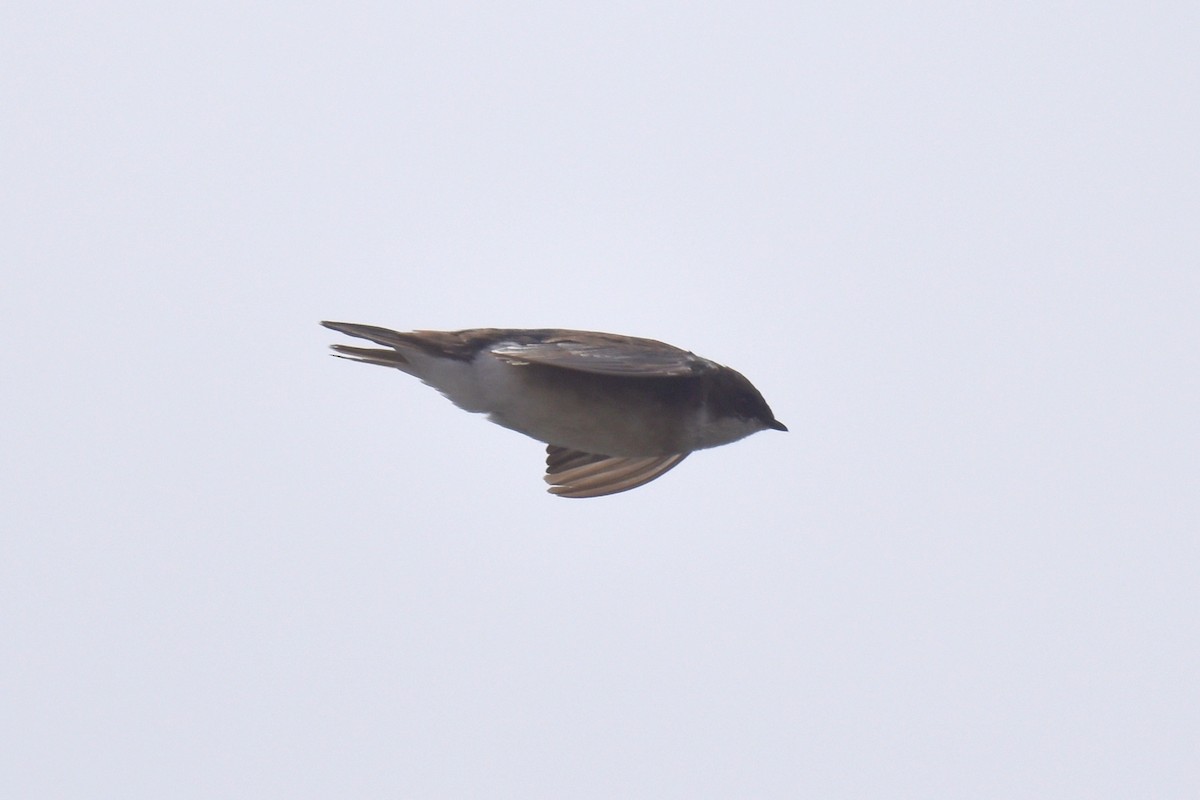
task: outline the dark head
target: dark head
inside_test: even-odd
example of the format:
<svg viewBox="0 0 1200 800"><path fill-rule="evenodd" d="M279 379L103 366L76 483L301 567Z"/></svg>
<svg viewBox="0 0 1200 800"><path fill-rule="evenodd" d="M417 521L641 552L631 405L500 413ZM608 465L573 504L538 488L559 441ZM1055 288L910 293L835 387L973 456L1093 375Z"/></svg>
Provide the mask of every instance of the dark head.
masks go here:
<svg viewBox="0 0 1200 800"><path fill-rule="evenodd" d="M741 374L731 369L726 368L729 396L731 400L730 409L734 415L743 419L755 421L762 425L764 429L787 431L787 427L776 419L761 393Z"/></svg>
<svg viewBox="0 0 1200 800"><path fill-rule="evenodd" d="M708 387L705 400L705 413L697 447L710 447L729 443L766 429L786 431L786 426L777 420L759 391L741 374L727 367L721 367L706 376Z"/></svg>

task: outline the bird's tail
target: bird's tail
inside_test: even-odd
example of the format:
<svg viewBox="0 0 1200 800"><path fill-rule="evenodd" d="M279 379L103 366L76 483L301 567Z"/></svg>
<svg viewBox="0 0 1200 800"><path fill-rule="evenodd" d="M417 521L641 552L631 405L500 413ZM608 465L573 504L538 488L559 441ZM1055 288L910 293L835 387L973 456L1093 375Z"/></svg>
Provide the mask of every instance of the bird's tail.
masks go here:
<svg viewBox="0 0 1200 800"><path fill-rule="evenodd" d="M323 326L356 338L362 338L384 346L389 349L366 348L339 344L330 345L336 356L359 362L397 368L407 371L410 363L402 351L414 345L410 335L384 328L360 324L326 321L321 321Z"/></svg>

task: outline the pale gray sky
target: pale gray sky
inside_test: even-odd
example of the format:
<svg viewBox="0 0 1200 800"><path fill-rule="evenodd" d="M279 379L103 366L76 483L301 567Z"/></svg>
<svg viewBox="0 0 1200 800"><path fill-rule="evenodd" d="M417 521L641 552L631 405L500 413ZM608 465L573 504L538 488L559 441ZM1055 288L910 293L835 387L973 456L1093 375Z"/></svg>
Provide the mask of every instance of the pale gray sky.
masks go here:
<svg viewBox="0 0 1200 800"><path fill-rule="evenodd" d="M997 9L959 4L798 3L88 4L15 2L0 23L1 317L7 346L0 396L0 734L0 796L19 798L642 798L1195 798L1200 781L1200 423L1200 18L1190 4L1023 4ZM462 412L409 377L329 359L321 318L412 328L567 326L659 338L744 371L791 429L697 455L662 480L615 498L569 502L544 493L541 445Z"/></svg>

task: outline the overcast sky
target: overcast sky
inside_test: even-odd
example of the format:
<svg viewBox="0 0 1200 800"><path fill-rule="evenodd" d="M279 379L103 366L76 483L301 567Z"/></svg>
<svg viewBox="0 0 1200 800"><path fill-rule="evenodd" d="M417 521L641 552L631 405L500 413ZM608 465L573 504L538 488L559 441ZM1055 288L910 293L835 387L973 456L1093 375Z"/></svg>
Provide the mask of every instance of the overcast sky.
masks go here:
<svg viewBox="0 0 1200 800"><path fill-rule="evenodd" d="M758 3L17 3L0 14L0 317L6 349L0 392L0 796L16 798L1196 798L1200 776L1200 19L1194 4ZM633 492L589 501L546 495L541 444L463 412L405 374L328 358L323 318L409 329L564 326L659 338L743 371L790 428L696 455L665 477Z"/></svg>

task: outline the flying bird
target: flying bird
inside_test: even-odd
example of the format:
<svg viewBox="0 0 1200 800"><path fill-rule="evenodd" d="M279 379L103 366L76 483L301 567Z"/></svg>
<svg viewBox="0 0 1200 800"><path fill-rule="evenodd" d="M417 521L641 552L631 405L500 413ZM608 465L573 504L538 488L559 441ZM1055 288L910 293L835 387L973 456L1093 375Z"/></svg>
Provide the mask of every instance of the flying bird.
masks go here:
<svg viewBox="0 0 1200 800"><path fill-rule="evenodd" d="M575 498L598 497L633 489L665 474L695 450L728 444L765 429L788 430L774 415L758 390L739 372L660 341L606 333L552 329L471 329L451 332L431 331L399 332L369 325L324 321L323 326L382 347L331 345L337 355L354 361L399 369L434 387L461 409L486 414L491 421L547 444L546 476L551 494Z"/></svg>

